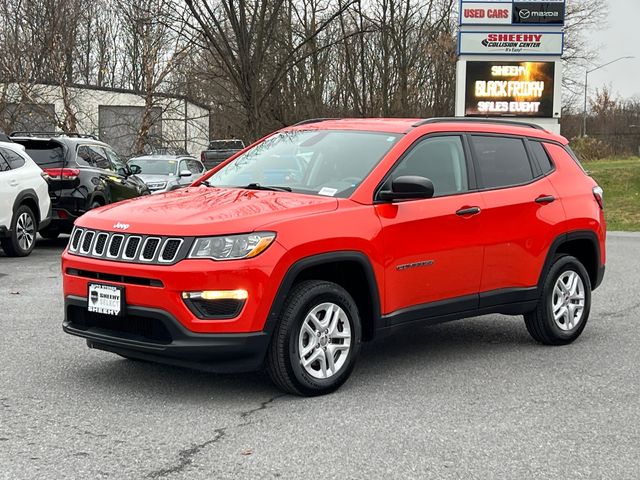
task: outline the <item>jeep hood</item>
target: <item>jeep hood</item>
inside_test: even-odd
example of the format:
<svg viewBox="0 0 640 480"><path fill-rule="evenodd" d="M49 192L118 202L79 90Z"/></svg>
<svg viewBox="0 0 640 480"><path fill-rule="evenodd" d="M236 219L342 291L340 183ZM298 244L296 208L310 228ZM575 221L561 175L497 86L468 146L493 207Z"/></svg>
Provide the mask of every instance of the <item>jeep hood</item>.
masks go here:
<svg viewBox="0 0 640 480"><path fill-rule="evenodd" d="M335 210L338 203L335 198L283 192L248 190L237 188L215 188L201 186L186 188L163 194L144 196L91 210L76 221L77 226L109 231L117 231L116 224L126 233L184 236L196 236L241 233L258 230L262 225L277 223L278 221Z"/></svg>

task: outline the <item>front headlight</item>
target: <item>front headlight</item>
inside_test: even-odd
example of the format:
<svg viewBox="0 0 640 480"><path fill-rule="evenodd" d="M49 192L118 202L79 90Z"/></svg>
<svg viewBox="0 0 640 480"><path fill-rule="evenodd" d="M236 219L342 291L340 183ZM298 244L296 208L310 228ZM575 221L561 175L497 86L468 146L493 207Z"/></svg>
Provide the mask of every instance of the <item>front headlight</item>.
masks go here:
<svg viewBox="0 0 640 480"><path fill-rule="evenodd" d="M216 260L229 260L251 258L256 256L268 248L277 235L273 232L257 232L247 234L211 237L197 238L195 241L188 258L210 258Z"/></svg>

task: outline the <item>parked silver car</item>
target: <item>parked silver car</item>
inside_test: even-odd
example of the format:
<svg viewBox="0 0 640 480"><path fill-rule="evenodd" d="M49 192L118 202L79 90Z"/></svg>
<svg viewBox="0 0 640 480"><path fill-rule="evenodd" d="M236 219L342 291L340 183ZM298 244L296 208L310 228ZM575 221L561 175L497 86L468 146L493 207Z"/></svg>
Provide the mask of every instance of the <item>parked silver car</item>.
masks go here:
<svg viewBox="0 0 640 480"><path fill-rule="evenodd" d="M128 162L129 166L139 179L145 182L152 194L170 191L187 186L201 176L205 171L204 165L194 157L182 155L147 155L131 158Z"/></svg>

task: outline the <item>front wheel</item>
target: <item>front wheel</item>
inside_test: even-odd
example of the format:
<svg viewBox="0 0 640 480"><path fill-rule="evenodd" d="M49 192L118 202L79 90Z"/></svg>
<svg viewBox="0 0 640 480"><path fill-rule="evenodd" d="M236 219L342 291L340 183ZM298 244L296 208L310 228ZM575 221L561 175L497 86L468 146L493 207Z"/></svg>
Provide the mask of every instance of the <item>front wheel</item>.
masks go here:
<svg viewBox="0 0 640 480"><path fill-rule="evenodd" d="M556 257L544 281L537 307L534 311L524 315L525 324L530 335L538 342L549 345L564 345L572 342L579 337L586 325L590 311L591 299L591 285L589 275L580 261L572 256L564 255Z"/></svg>
<svg viewBox="0 0 640 480"><path fill-rule="evenodd" d="M334 283L323 281L306 281L295 286L289 295L283 308L279 323L274 332L267 357L267 369L271 378L279 388L289 393L308 396L314 396L329 393L340 387L350 376L360 349L361 333L361 326L357 307L354 300L345 289Z"/></svg>
<svg viewBox="0 0 640 480"><path fill-rule="evenodd" d="M36 239L37 223L34 213L28 206L22 205L16 211L13 218L11 226L11 233L9 237L1 239L2 248L8 256L17 257L28 256L34 248Z"/></svg>

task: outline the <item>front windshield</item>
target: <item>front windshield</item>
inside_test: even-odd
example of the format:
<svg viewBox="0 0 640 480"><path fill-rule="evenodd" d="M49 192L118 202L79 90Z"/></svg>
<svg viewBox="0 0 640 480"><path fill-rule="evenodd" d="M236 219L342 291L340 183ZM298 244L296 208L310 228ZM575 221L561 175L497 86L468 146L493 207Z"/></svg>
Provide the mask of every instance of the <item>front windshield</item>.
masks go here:
<svg viewBox="0 0 640 480"><path fill-rule="evenodd" d="M350 195L400 137L396 134L337 130L295 130L276 134L238 157L208 179L206 184L218 187L241 187L255 184L288 188L295 192L340 197L344 198Z"/></svg>
<svg viewBox="0 0 640 480"><path fill-rule="evenodd" d="M141 170L140 174L159 175L176 175L178 160L150 159L135 158L130 160L127 164L139 166Z"/></svg>

